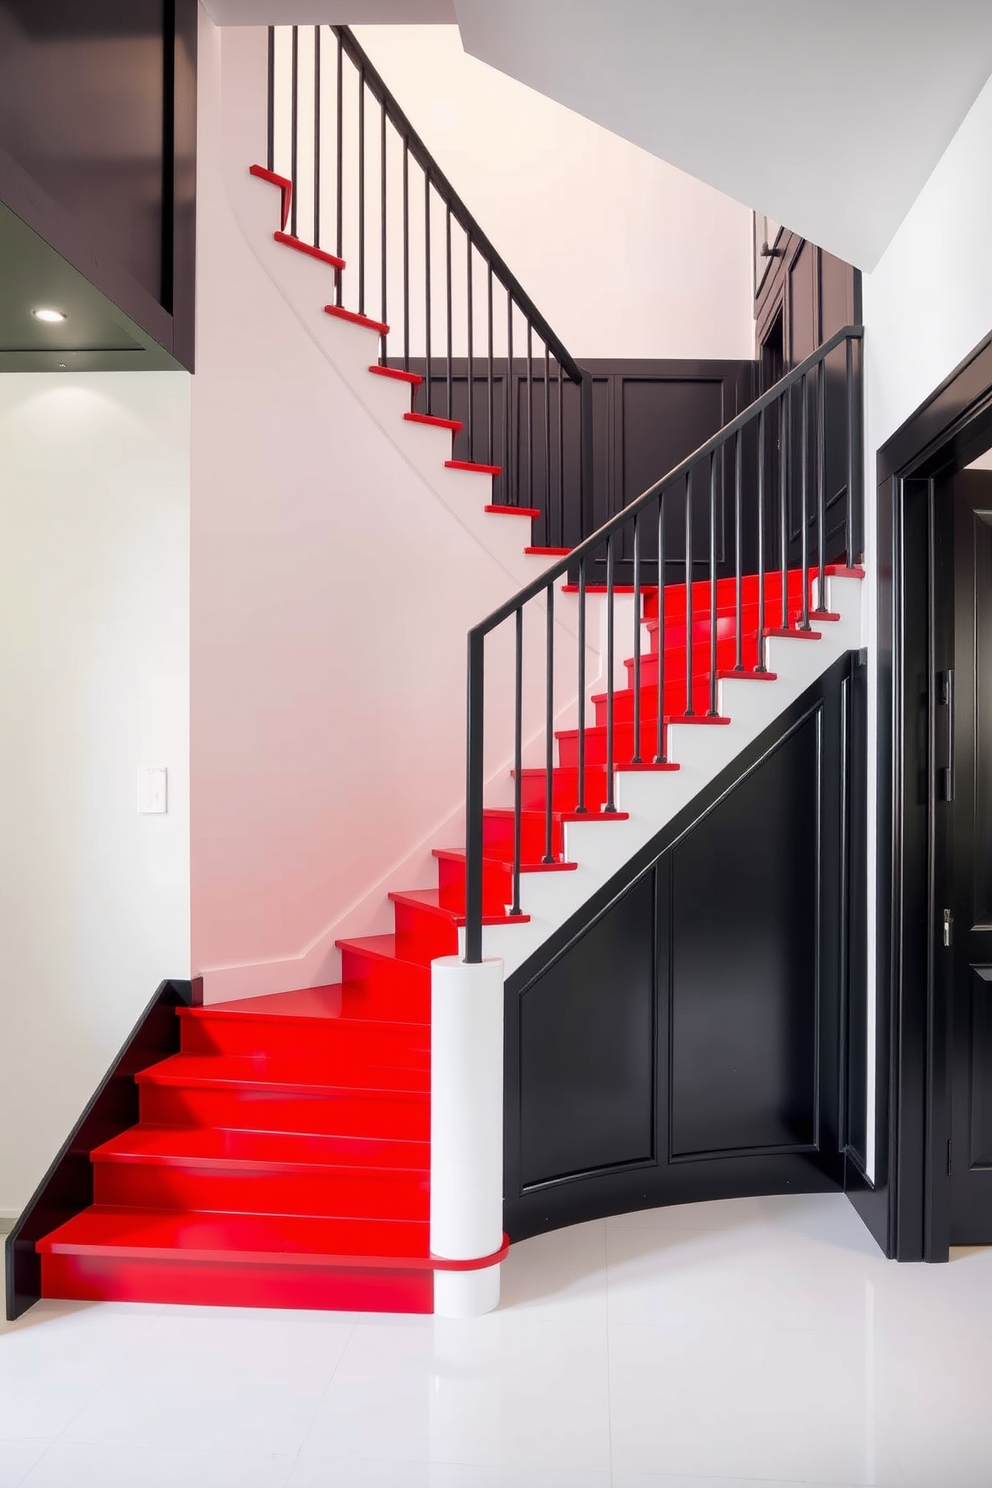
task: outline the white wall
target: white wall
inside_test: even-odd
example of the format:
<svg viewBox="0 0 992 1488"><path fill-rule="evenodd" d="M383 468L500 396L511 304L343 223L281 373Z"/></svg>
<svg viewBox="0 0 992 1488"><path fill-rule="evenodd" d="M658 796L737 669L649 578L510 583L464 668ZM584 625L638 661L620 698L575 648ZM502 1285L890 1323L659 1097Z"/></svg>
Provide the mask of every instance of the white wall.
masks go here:
<svg viewBox="0 0 992 1488"><path fill-rule="evenodd" d="M992 188L992 80L982 92L874 271L864 277L866 412L866 539L869 580L865 587L866 623L870 644L870 742L874 753L876 720L874 716L876 615L875 569L876 457L879 448L992 328ZM873 772L870 777L869 842L874 842L875 803ZM869 917L869 968L873 978L876 925Z"/></svg>
<svg viewBox="0 0 992 1488"><path fill-rule="evenodd" d="M464 53L456 26L362 26L354 31L439 164L519 280L575 357L747 358L753 355L751 213L738 203L595 124Z"/></svg>
<svg viewBox="0 0 992 1488"><path fill-rule="evenodd" d="M22 1208L160 979L189 975L188 737L189 377L184 373L12 374L0 377L0 951L0 1214ZM137 769L140 763L169 767L169 813L145 817L137 814Z"/></svg>

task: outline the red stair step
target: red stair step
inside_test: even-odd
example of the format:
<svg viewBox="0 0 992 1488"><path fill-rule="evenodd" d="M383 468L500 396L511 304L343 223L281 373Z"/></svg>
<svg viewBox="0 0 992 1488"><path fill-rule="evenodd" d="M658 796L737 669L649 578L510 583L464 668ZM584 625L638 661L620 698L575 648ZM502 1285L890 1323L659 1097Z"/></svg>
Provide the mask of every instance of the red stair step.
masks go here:
<svg viewBox="0 0 992 1488"><path fill-rule="evenodd" d="M442 905L438 889L389 892L389 898L394 904L397 946L402 956L427 966L436 957L456 954L458 949L457 929L465 923L465 917ZM529 922L529 915L483 914L483 925Z"/></svg>
<svg viewBox="0 0 992 1488"><path fill-rule="evenodd" d="M433 849L433 855L438 863L439 901L457 914L464 915L466 887L466 853L455 849ZM513 902L512 865L503 858L486 856L483 860L483 913L501 916ZM574 863L554 862L549 864L532 859L520 864L520 874L575 871L578 865Z"/></svg>
<svg viewBox="0 0 992 1488"><path fill-rule="evenodd" d="M292 181L258 164L254 164L249 169L251 175L276 186L280 189L282 195L281 210L281 228L285 230L290 214L293 186Z"/></svg>
<svg viewBox="0 0 992 1488"><path fill-rule="evenodd" d="M268 1131L321 1133L331 1135L429 1140L429 1071L407 1080L405 1084L372 1085L349 1083L337 1085L252 1077L247 1061L226 1056L179 1055L138 1074L140 1121L154 1125L197 1125Z"/></svg>
<svg viewBox="0 0 992 1488"><path fill-rule="evenodd" d="M412 411L404 413L403 417L405 421L452 431L454 433L460 432L463 427L462 421Z"/></svg>
<svg viewBox="0 0 992 1488"><path fill-rule="evenodd" d="M405 382L412 387L418 387L424 380L422 376L405 370L377 364L373 364L368 367L369 373Z"/></svg>
<svg viewBox="0 0 992 1488"><path fill-rule="evenodd" d="M288 247L302 254L313 258L331 267L337 271L343 270L346 266L345 261L341 258L306 242L297 237L282 231L276 231L273 236L276 242Z"/></svg>
<svg viewBox="0 0 992 1488"><path fill-rule="evenodd" d="M429 1051L429 1026L421 1022L405 1022L337 1017L295 1017L239 1011L237 1003L222 1007L180 1009L182 1052L252 1057L256 1069L312 1070L330 1080L344 1067L355 1069L374 1066L417 1065L426 1061ZM343 999L340 986L321 990L334 993L339 1002Z"/></svg>
<svg viewBox="0 0 992 1488"><path fill-rule="evenodd" d="M42 1295L50 1297L238 1306L429 1312L433 1309L433 1281L427 1221L347 1220L305 1216L218 1215L92 1206L37 1243L42 1263Z"/></svg>
<svg viewBox="0 0 992 1488"><path fill-rule="evenodd" d="M381 336L388 335L390 327L383 322L376 321L362 314L348 310L341 306L328 304L323 307L325 313L333 317L373 330Z"/></svg>
<svg viewBox="0 0 992 1488"><path fill-rule="evenodd" d="M484 512L492 514L506 514L526 517L532 519L540 517L541 513L539 509L527 508L502 504L496 505L485 505Z"/></svg>
<svg viewBox="0 0 992 1488"><path fill-rule="evenodd" d="M484 474L493 477L499 477L502 473L502 467L498 466L454 459L450 459L444 462L446 468Z"/></svg>
<svg viewBox="0 0 992 1488"><path fill-rule="evenodd" d="M567 556L572 550L568 548L542 547L529 546L524 549L525 554L554 557Z"/></svg>
<svg viewBox="0 0 992 1488"><path fill-rule="evenodd" d="M250 1214L286 1214L352 1218L429 1219L429 1148L427 1143L381 1143L381 1147L416 1151L419 1166L410 1166L410 1154L404 1154L405 1167L388 1167L381 1161L364 1165L340 1151L341 1139L323 1138L328 1150L321 1151L320 1138L196 1128L155 1128L138 1126L93 1151L95 1204Z"/></svg>
<svg viewBox="0 0 992 1488"><path fill-rule="evenodd" d="M342 1008L352 1018L401 1018L407 1021L430 1023L430 972L425 966L399 958L394 935L380 935L371 937L344 939L335 942L342 954Z"/></svg>

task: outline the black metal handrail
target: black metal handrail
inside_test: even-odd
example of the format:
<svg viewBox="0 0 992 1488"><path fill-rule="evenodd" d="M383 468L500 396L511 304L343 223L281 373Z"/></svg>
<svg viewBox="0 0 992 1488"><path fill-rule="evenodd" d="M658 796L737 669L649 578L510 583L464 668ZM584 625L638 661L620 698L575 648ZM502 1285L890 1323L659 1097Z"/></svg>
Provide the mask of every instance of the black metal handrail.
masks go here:
<svg viewBox="0 0 992 1488"><path fill-rule="evenodd" d="M416 411L459 422L453 454L465 463L499 469L492 501L541 511L538 532L545 546L560 546L580 531L592 481L592 383L463 202L348 26L269 27L267 166L293 181L288 232L346 259L353 243L358 260L337 276L334 305L343 309L346 285L354 285L356 313L381 326L379 362L423 378L416 391ZM577 418L566 404L566 384L579 390ZM423 348L413 348L414 317L422 315ZM423 286L411 291L415 259L423 270ZM455 312L455 279L466 298ZM390 310L398 310L398 330L390 327ZM505 356L496 351L498 338L505 338ZM369 192L369 174L378 170L378 180ZM514 360L514 339L525 356Z"/></svg>
<svg viewBox="0 0 992 1488"><path fill-rule="evenodd" d="M863 327L842 328L684 460L468 633L468 682L465 960L478 963L482 956L484 805L485 639L513 616L515 620L514 805L511 914L520 914L523 654L524 608L534 599L545 597L545 701L544 864L554 863L554 598L557 581L576 572L579 601L577 649L578 699L576 815L586 815L587 735L585 670L587 562L606 546L605 813L615 813L613 769L621 764L616 744L614 664L616 640L614 568L618 535L630 532L633 549L632 765L667 764L664 643L666 570L674 561L683 569L685 590L685 718L718 717L718 482L724 455L732 445L733 547L733 674L764 673L763 642L767 634L811 631L811 577L818 579L817 604L823 606L829 536L827 526L828 360L843 346L846 511L842 552L847 567L853 568L861 539L863 473L858 455L860 382L854 363L854 346L863 339ZM642 607L645 592L657 592L658 638L651 761L643 760ZM754 667L745 667L744 580L745 542L754 543L757 659ZM693 581L693 552L700 508L697 475L705 474L706 579ZM665 554L671 525L664 520L677 495L684 504L677 512L685 553L674 560ZM709 622L709 638L700 674L692 621L701 615ZM767 628L768 578L777 573L780 625ZM753 470L754 524L746 526L745 455ZM790 599L789 577L793 544L799 542L799 594ZM656 564L658 584L645 587L641 572L646 561ZM645 530L656 540L654 558L644 558ZM799 510L794 533L790 501L798 484ZM778 440L770 446L767 427L772 409ZM815 502L811 502L811 462L816 470ZM699 692L705 693L708 708L696 709ZM810 383L815 383L816 402L811 416ZM798 463L793 447L799 423ZM708 600L704 610L693 598Z"/></svg>

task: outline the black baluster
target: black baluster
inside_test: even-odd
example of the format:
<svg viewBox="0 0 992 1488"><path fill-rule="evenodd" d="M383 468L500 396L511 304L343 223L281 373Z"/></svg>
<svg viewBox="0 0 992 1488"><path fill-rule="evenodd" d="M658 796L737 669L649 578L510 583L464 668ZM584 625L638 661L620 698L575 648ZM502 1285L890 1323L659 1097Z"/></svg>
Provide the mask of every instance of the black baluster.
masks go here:
<svg viewBox="0 0 992 1488"><path fill-rule="evenodd" d="M550 366L550 347L545 342L544 398L545 412L545 497L544 502L546 541L549 546L561 546L564 538L559 534L559 541L556 545L551 538L553 509L551 498L551 389Z"/></svg>
<svg viewBox="0 0 992 1488"><path fill-rule="evenodd" d="M290 219L290 234L295 237L297 233L298 201L298 173L299 75L299 49L298 26L294 25L291 32L291 175L292 185Z"/></svg>
<svg viewBox="0 0 992 1488"><path fill-rule="evenodd" d="M743 496L742 465L742 430L738 429L735 435L734 491L735 509L735 671L743 672L743 514L742 510Z"/></svg>
<svg viewBox="0 0 992 1488"><path fill-rule="evenodd" d="M527 506L534 508L534 455L533 402L533 337L532 326L528 320L526 341L527 351L527 379L526 383L527 397L527 439L528 461L528 497Z"/></svg>
<svg viewBox="0 0 992 1488"><path fill-rule="evenodd" d="M758 533L758 617L757 624L758 650L757 671L762 674L767 670L764 661L765 603L765 498L766 430L766 414L763 408L758 416L758 489L757 493L758 505L757 521Z"/></svg>
<svg viewBox="0 0 992 1488"><path fill-rule="evenodd" d="M546 633L546 792L545 819L545 852L543 861L547 864L555 862L553 848L553 823L554 745L554 700L553 695L554 673L554 586L553 581L547 588Z"/></svg>
<svg viewBox="0 0 992 1488"><path fill-rule="evenodd" d="M515 390L513 385L513 301L508 292L507 301L507 370L505 391L504 438L503 482L503 501L507 504L517 504L515 500L516 492L513 476L513 437Z"/></svg>
<svg viewBox="0 0 992 1488"><path fill-rule="evenodd" d="M336 77L336 255L343 259L343 175L344 167L343 44L339 34L337 40ZM335 295L335 303L341 307L343 296L343 275L339 273L335 277L336 282Z"/></svg>
<svg viewBox="0 0 992 1488"><path fill-rule="evenodd" d="M853 362L853 341L849 336L845 345L845 360L847 419L847 491L845 532L846 546L846 563L848 568L853 568L855 561L855 548L854 531L856 491L858 483L856 479L856 422L855 389Z"/></svg>
<svg viewBox="0 0 992 1488"><path fill-rule="evenodd" d="M664 714L665 658L664 654L665 634L665 596L664 495L664 490L658 496L657 541L658 591L657 598L657 719L656 747L654 764L663 764L667 763L667 743Z"/></svg>
<svg viewBox="0 0 992 1488"><path fill-rule="evenodd" d="M275 162L275 26L268 26L267 68L267 170L274 172Z"/></svg>
<svg viewBox="0 0 992 1488"><path fill-rule="evenodd" d="M446 208L445 229L446 315L446 417L450 420L453 416L452 408L453 392L453 310L452 263L451 207L449 203Z"/></svg>
<svg viewBox="0 0 992 1488"><path fill-rule="evenodd" d="M781 606L781 629L789 629L788 592L788 465L790 454L789 428L791 420L792 393L790 389L779 397L779 422L780 436L779 469Z"/></svg>
<svg viewBox="0 0 992 1488"><path fill-rule="evenodd" d="M426 365L425 369L426 411L429 416L432 411L431 325L431 208L430 181L425 171L424 181L425 195L425 349Z"/></svg>
<svg viewBox="0 0 992 1488"><path fill-rule="evenodd" d="M410 258L409 239L410 231L409 208L409 139L404 135L403 142L402 180L403 240L403 350L404 370L410 372Z"/></svg>
<svg viewBox="0 0 992 1488"><path fill-rule="evenodd" d="M467 757L466 886L466 916L465 961L478 964L482 958L482 885L485 699L484 661L485 653L485 635L473 630L468 639Z"/></svg>
<svg viewBox="0 0 992 1488"><path fill-rule="evenodd" d="M614 679L615 597L614 574L614 540L612 532L607 539L607 709L606 734L606 769L607 775L605 813L615 813L614 752Z"/></svg>
<svg viewBox="0 0 992 1488"><path fill-rule="evenodd" d="M380 265L381 307L380 320L384 323L388 323L388 285L387 258L388 224L387 219L388 201L387 146L387 115L384 101L381 106L380 119L380 165L381 169L380 190ZM385 334L381 337L381 359L384 365L387 360L387 338Z"/></svg>
<svg viewBox="0 0 992 1488"><path fill-rule="evenodd" d="M358 281L358 309L360 314L365 314L366 266L366 243L365 222L366 214L365 191L365 79L364 68L360 66L358 72L358 220L359 242Z"/></svg>
<svg viewBox="0 0 992 1488"><path fill-rule="evenodd" d="M802 600L800 631L810 631L809 613L809 426L808 376L804 374L801 380L801 539L801 566Z"/></svg>
<svg viewBox="0 0 992 1488"><path fill-rule="evenodd" d="M320 25L314 25L314 137L313 240L315 246L320 247L321 238L320 223L320 184L321 168L320 163L321 141L321 30Z"/></svg>
<svg viewBox="0 0 992 1488"><path fill-rule="evenodd" d="M558 426L558 491L559 525L561 533L561 546L567 546L565 515L564 452L564 423L563 378L561 363L556 357L557 377Z"/></svg>
<svg viewBox="0 0 992 1488"><path fill-rule="evenodd" d="M718 717L717 698L718 670L718 643L717 620L718 614L716 560L717 469L715 452L711 452L709 458L710 516L709 563L710 597L710 670L709 689L710 695L709 716ZM738 588L738 611L740 597Z"/></svg>
<svg viewBox="0 0 992 1488"><path fill-rule="evenodd" d="M515 696L514 729L514 818L513 841L513 874L511 915L520 915L520 874L522 851L522 717L523 695L523 605L515 611Z"/></svg>
<svg viewBox="0 0 992 1488"><path fill-rule="evenodd" d="M576 813L586 815L587 809L585 798L586 710L586 559L584 554L579 561L578 684L578 773Z"/></svg>
<svg viewBox="0 0 992 1488"><path fill-rule="evenodd" d="M634 630L633 683L634 689L633 708L634 730L633 750L631 764L642 764L640 747L641 733L641 565L639 529L639 514L635 512L633 521Z"/></svg>
<svg viewBox="0 0 992 1488"><path fill-rule="evenodd" d="M495 441L494 418L495 414L494 361L494 316L493 293L493 269L490 262L487 274L487 389L488 411L488 438L486 463L495 464Z"/></svg>
<svg viewBox="0 0 992 1488"><path fill-rule="evenodd" d="M474 316L473 293L473 246L471 236L466 236L467 255L466 260L467 353L467 368L466 372L468 456L469 462L475 462L474 412Z"/></svg>
<svg viewBox="0 0 992 1488"><path fill-rule="evenodd" d="M817 521L816 536L818 590L817 595L817 609L821 612L826 611L825 566L824 536L825 528L825 491L826 475L825 470L826 364L822 360L817 370L817 419L816 442L817 468Z"/></svg>
<svg viewBox="0 0 992 1488"><path fill-rule="evenodd" d="M693 643L692 626L693 614L692 585L692 473L691 469L686 473L685 482L685 555L686 627L686 699L685 716L693 716Z"/></svg>

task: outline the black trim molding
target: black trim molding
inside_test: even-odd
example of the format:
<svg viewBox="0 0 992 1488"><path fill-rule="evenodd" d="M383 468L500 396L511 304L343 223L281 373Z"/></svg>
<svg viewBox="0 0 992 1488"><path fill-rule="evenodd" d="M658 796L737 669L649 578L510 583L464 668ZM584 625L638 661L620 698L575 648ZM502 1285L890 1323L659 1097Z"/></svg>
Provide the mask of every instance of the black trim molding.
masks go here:
<svg viewBox="0 0 992 1488"><path fill-rule="evenodd" d="M20 1316L41 1298L41 1266L35 1242L93 1203L93 1171L90 1155L94 1148L138 1122L138 1088L134 1078L139 1071L179 1050L180 1026L176 1008L195 1005L195 984L181 980L166 980L160 986L141 1015L74 1128L6 1240L6 1315L10 1321Z"/></svg>

